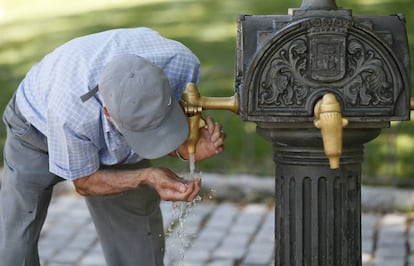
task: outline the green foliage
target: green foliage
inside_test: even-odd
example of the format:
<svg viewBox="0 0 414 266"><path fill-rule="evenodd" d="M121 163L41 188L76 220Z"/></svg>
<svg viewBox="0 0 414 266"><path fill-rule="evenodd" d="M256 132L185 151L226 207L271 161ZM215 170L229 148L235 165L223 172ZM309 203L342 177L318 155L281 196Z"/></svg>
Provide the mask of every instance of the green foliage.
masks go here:
<svg viewBox="0 0 414 266"><path fill-rule="evenodd" d="M0 25L2 29L2 37L0 41L0 109L2 110L29 68L56 47L73 38L84 35L114 28L144 26L153 28L165 36L183 42L198 55L202 63L202 74L200 88L202 94L208 96L231 96L234 92L234 73L237 24L237 15L242 14L264 15L287 14L289 8L300 7L301 0L280 1L270 0L175 0L94 0L86 1L38 0L36 5L27 0L4 0L0 6ZM256 134L254 124L242 122L238 116L226 111L207 112L223 125L227 135L225 153L197 165L198 170L206 172L247 173L263 175L273 175L272 146ZM381 176L388 182L402 182L414 176L411 156L413 149L413 122L403 122L395 124L366 146L365 153L364 173L368 176ZM352 9L354 15L385 15L402 13L406 15L410 47L414 45L414 35L411 21L414 16L414 2L410 0L338 0L337 5ZM168 164L178 171L186 171L189 165L174 159L165 158L155 161L156 164ZM6 133L4 125L0 122L0 149L2 149Z"/></svg>
<svg viewBox="0 0 414 266"><path fill-rule="evenodd" d="M393 184L399 186L414 186L414 168L412 167L414 150L414 121L406 121L404 122L393 122L391 127L383 130L379 137L378 137L367 145L365 151L365 162L363 165L363 171L366 175L366 182L377 184Z"/></svg>

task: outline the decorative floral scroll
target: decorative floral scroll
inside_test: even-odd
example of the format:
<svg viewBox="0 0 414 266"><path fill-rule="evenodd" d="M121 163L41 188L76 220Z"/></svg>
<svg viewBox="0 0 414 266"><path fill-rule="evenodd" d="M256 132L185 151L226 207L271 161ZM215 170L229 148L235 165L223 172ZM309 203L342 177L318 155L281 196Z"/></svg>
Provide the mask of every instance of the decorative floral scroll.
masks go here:
<svg viewBox="0 0 414 266"><path fill-rule="evenodd" d="M260 108L275 107L303 107L306 103L306 99L316 91L321 89L329 89L338 91L344 97L347 106L385 106L393 104L396 90L401 90L401 81L396 82L393 73L396 69L391 69L389 62L393 60L376 47L372 47L372 42L365 36L357 35L351 30L352 24L349 20L334 18L317 18L302 23L301 27L306 34L298 34L287 42L275 44L270 58L266 59L266 63L259 75L258 81L260 85L257 95L257 103Z"/></svg>

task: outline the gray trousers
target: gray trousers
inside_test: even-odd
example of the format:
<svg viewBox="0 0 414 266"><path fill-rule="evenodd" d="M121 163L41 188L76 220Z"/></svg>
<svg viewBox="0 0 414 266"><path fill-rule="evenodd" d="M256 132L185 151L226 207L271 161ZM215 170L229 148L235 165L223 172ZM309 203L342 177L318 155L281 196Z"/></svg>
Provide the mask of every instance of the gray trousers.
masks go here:
<svg viewBox="0 0 414 266"><path fill-rule="evenodd" d="M7 128L7 137L4 150L4 170L0 192L0 266L35 266L40 265L37 245L40 233L46 217L54 185L65 180L49 172L47 138L26 121L17 108L13 97L2 116ZM90 212L108 265L113 266L156 266L163 265L163 259L165 246L162 216L159 206L160 198L156 191L149 187L142 187L125 193L109 196L103 196L85 197ZM140 168L148 166L149 162L133 165L132 168Z"/></svg>

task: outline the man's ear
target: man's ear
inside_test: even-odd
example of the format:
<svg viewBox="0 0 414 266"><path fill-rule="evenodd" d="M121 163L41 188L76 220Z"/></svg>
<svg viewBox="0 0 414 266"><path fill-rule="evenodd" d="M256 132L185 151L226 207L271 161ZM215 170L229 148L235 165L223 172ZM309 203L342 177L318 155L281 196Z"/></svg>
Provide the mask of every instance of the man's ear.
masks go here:
<svg viewBox="0 0 414 266"><path fill-rule="evenodd" d="M112 119L107 108L104 105L102 108L104 114L106 118L109 122L111 124L119 131L120 131L119 128Z"/></svg>
<svg viewBox="0 0 414 266"><path fill-rule="evenodd" d="M103 106L103 109L102 107L104 115L108 118L110 118L110 115L107 108L105 107L107 106Z"/></svg>

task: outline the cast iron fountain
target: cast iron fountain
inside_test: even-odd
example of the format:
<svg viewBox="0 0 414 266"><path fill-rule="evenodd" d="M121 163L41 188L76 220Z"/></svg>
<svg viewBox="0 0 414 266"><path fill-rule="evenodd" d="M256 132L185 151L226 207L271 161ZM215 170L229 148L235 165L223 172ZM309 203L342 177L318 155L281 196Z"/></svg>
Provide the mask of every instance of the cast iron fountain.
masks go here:
<svg viewBox="0 0 414 266"><path fill-rule="evenodd" d="M304 0L300 8L290 9L288 15L268 15L264 16L240 15L238 22L236 76L236 95L224 99L201 97L194 84L188 84L181 102L190 122L189 153L193 154L198 137L198 128L203 125L201 115L203 109L230 110L239 114L244 121L256 122L258 133L272 143L276 182L275 261L276 266L293 266L297 265L328 266L334 265L353 266L361 265L361 166L363 159L364 145L379 135L382 129L390 126L390 121L396 120L401 121L410 119L410 103L414 105L410 95L410 65L405 20L403 15L377 16L352 16L351 10L337 7L335 0Z"/></svg>
<svg viewBox="0 0 414 266"><path fill-rule="evenodd" d="M409 120L410 104L409 56L405 20L402 15L361 17L352 15L351 10L337 7L334 0L305 0L299 9L290 9L288 15L261 16L241 15L238 21L236 89L240 99L240 115L243 120L256 122L259 134L272 143L276 174L275 264L279 266L308 265L318 266L329 265L361 265L361 167L364 145L379 135L382 129L390 126L391 120Z"/></svg>

